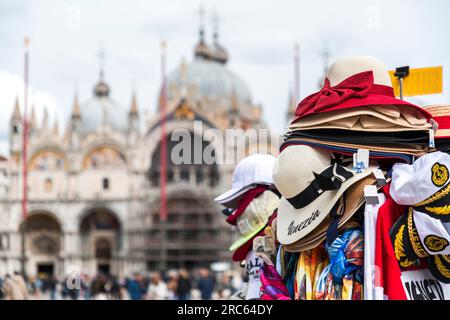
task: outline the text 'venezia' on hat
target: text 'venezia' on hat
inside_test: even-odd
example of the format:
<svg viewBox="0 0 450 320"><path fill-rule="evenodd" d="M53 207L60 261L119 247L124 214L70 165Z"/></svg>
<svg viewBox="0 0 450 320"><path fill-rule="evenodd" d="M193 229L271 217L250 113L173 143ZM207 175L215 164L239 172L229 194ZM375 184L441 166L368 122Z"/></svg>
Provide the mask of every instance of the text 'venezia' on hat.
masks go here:
<svg viewBox="0 0 450 320"><path fill-rule="evenodd" d="M311 114L365 106L384 106L394 105L408 107L414 109L423 114L425 118L430 119L431 115L420 107L399 99L395 98L394 92L388 71L383 63L374 57L366 56L354 56L352 57L342 58L333 63L328 69L322 89L318 92L311 95L303 99L299 104L295 112L296 120Z"/></svg>
<svg viewBox="0 0 450 320"><path fill-rule="evenodd" d="M397 163L393 166L392 173L392 181L390 187L390 193L395 202L401 205L413 206L416 211L424 212L435 218L442 219L443 221L450 222L450 176L449 172L450 166L450 155L439 151L427 154L419 158L411 165Z"/></svg>
<svg viewBox="0 0 450 320"><path fill-rule="evenodd" d="M266 154L253 154L245 158L238 163L234 171L232 179L232 188L214 199L217 202L229 208L235 208L241 196L247 191L259 184L266 185L270 185L273 183L272 176L272 171L275 160L274 156Z"/></svg>
<svg viewBox="0 0 450 320"><path fill-rule="evenodd" d="M330 212L343 193L353 184L373 172L370 168L358 173L337 163L333 164L330 153L326 152L303 145L291 145L282 151L275 162L273 176L274 183L282 196L278 210L277 227L277 237L279 242L283 244L291 244L303 238L320 225Z"/></svg>

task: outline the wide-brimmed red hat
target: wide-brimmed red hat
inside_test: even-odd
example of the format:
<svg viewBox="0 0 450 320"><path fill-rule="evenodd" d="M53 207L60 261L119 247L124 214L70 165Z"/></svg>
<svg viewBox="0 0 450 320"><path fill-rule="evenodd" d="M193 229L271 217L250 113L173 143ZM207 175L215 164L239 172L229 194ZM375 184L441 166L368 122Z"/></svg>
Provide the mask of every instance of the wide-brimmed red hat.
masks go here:
<svg viewBox="0 0 450 320"><path fill-rule="evenodd" d="M323 86L320 91L310 95L302 100L298 105L295 114L294 123L307 115L339 110L367 106L402 106L410 108L416 111L428 120L432 117L428 112L418 106L396 98L394 92L388 72L383 63L372 57L362 56L339 59L329 67Z"/></svg>
<svg viewBox="0 0 450 320"><path fill-rule="evenodd" d="M430 105L423 108L432 115L432 119L437 122L438 126L437 130L434 135L435 139L450 139L450 105Z"/></svg>

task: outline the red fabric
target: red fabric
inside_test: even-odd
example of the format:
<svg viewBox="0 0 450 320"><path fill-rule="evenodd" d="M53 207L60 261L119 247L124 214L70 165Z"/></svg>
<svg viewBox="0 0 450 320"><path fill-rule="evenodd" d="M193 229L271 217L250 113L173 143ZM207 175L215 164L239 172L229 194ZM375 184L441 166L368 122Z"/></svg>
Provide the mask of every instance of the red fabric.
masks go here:
<svg viewBox="0 0 450 320"><path fill-rule="evenodd" d="M295 114L295 118L293 122L295 122L307 115L316 113L320 113L343 109L365 106L378 105L402 105L412 107L420 111L427 119L431 119L431 114L419 107L404 101L395 98L394 92L392 87L382 85L374 84L373 71L366 71L354 75L344 80L335 86L331 86L329 80L325 77L324 85L320 91L305 98L298 104Z"/></svg>
<svg viewBox="0 0 450 320"><path fill-rule="evenodd" d="M446 129L450 129L450 116L433 116L433 118L432 119L436 121L438 124L438 129L444 130ZM450 136L441 136L435 135L435 139L449 139L450 137Z"/></svg>
<svg viewBox="0 0 450 320"><path fill-rule="evenodd" d="M450 116L433 116L432 119L436 121L439 124L438 129L450 129Z"/></svg>
<svg viewBox="0 0 450 320"><path fill-rule="evenodd" d="M405 213L406 207L396 204L389 194L389 189L390 183L382 188L387 197L387 199L383 205L379 208L376 225L375 250L375 264L376 268L375 273L375 287L383 287L384 295L389 300L405 300L407 299L401 280L401 271L396 258L389 234L390 229L400 216Z"/></svg>
<svg viewBox="0 0 450 320"><path fill-rule="evenodd" d="M237 249L235 251L232 256L232 260L236 262L240 261L245 260L246 256L249 251L253 249L253 240L258 236L264 236L265 234L264 232L265 228L264 228L257 234ZM267 226L271 225L273 221L277 216L277 210L275 210L271 216L268 221Z"/></svg>
<svg viewBox="0 0 450 320"><path fill-rule="evenodd" d="M242 215L245 210L252 200L259 196L261 194L268 189L268 186L263 186L261 185L251 189L244 194L239 201L238 204L237 208L226 218L226 221L230 224L234 226L237 224L237 218Z"/></svg>

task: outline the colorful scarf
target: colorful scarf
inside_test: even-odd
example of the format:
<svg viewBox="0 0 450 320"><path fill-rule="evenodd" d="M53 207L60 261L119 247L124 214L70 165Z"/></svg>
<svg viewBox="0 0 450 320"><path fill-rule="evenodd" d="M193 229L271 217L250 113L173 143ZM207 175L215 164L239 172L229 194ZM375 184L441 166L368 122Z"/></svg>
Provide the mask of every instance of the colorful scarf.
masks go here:
<svg viewBox="0 0 450 320"><path fill-rule="evenodd" d="M262 284L261 291L261 300L290 300L289 293L287 288L281 277L276 270L276 268L272 265L265 263L262 268L260 275L260 279Z"/></svg>

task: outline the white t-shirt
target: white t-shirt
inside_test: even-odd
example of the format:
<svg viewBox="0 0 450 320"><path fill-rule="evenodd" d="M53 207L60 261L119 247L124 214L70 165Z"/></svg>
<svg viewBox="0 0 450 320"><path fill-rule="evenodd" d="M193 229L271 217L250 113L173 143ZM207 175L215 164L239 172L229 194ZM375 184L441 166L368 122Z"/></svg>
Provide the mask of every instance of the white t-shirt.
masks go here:
<svg viewBox="0 0 450 320"><path fill-rule="evenodd" d="M364 214L364 300L384 300L382 291L376 289L374 284L376 268L375 270L375 248L376 226L378 211L381 206L386 200L386 196L382 193L378 193L378 204L366 204Z"/></svg>

